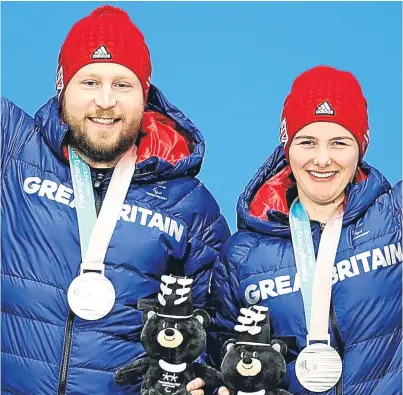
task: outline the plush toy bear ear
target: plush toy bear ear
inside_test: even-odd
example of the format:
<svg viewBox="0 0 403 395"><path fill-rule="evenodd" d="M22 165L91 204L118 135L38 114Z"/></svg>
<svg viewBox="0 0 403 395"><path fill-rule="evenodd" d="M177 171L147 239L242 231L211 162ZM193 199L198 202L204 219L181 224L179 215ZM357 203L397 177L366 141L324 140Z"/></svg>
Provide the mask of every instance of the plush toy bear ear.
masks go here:
<svg viewBox="0 0 403 395"><path fill-rule="evenodd" d="M225 356L235 344L236 342L236 340L234 339L230 339L226 341L222 347L221 352L221 360L223 360Z"/></svg>
<svg viewBox="0 0 403 395"><path fill-rule="evenodd" d="M210 317L208 313L204 310L200 309L196 309L193 313L193 317L194 317L201 323L205 330L207 328L210 322Z"/></svg>
<svg viewBox="0 0 403 395"><path fill-rule="evenodd" d="M156 314L156 307L146 307L143 313L142 318L143 323L145 324L149 318Z"/></svg>
<svg viewBox="0 0 403 395"><path fill-rule="evenodd" d="M282 341L277 339L273 339L270 343L271 347L276 351L285 356L288 350L287 345Z"/></svg>

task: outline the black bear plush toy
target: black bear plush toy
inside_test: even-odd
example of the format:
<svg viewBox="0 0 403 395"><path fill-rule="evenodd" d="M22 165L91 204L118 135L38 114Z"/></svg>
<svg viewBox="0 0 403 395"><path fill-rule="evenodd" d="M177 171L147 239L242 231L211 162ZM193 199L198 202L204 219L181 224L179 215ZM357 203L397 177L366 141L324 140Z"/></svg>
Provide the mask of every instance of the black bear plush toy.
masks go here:
<svg viewBox="0 0 403 395"><path fill-rule="evenodd" d="M236 339L231 339L226 342L222 349L222 357L221 372L225 386L230 389L232 394L244 395L248 394L261 395L292 395L284 390L275 388L280 382L284 376L286 371L286 365L284 357L287 351L285 343L280 340L271 340L271 336L268 311L268 308L261 306L253 306L249 308L241 308L238 320L239 324L234 327L235 331L239 333Z"/></svg>
<svg viewBox="0 0 403 395"><path fill-rule="evenodd" d="M210 318L207 312L201 309L193 310L191 287L193 280L189 278L163 275L161 279L160 292L158 296L158 306L145 309L143 316L144 326L141 335L141 342L146 352L146 357L137 360L133 363L118 370L115 374L115 382L119 384L133 383L139 377L144 376L141 391L142 395L176 395L189 394L185 386L196 377L202 378L206 384L215 387L222 384L221 375L218 371L204 364L194 362L202 353L206 344L206 329L210 322Z"/></svg>

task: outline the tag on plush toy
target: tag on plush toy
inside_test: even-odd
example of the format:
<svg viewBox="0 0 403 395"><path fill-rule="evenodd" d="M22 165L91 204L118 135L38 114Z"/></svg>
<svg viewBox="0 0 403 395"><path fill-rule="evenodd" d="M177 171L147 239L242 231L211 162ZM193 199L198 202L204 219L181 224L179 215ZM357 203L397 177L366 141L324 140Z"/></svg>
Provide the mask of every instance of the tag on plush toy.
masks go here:
<svg viewBox="0 0 403 395"><path fill-rule="evenodd" d="M222 354L223 360L221 366L221 371L224 383L233 393L240 395L252 394L267 395L291 395L290 393L281 389L276 389L284 376L286 371L286 365L284 357L287 351L287 346L281 340L271 339L271 335L268 308L263 306L253 306L248 308L241 308L238 320L239 324L235 325L234 329L238 334L237 338L228 340L224 345L222 349Z"/></svg>
<svg viewBox="0 0 403 395"><path fill-rule="evenodd" d="M193 279L186 277L179 277L165 274L161 278L160 289L157 298L158 302L155 307L146 307L143 316L144 326L141 335L141 342L147 354L145 358L138 359L131 364L118 370L115 375L115 382L119 384L136 383L139 377L143 376L141 391L142 395L164 395L186 394L186 385L196 377L202 378L207 385L217 387L222 384L220 372L204 364L194 362L204 351L206 344L206 329L210 321L209 315L202 309L193 310L192 289Z"/></svg>

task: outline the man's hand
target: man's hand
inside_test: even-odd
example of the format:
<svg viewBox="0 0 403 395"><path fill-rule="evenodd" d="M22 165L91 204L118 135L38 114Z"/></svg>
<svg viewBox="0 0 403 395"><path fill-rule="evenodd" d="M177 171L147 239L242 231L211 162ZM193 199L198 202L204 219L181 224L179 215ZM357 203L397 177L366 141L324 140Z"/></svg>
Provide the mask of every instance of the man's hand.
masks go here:
<svg viewBox="0 0 403 395"><path fill-rule="evenodd" d="M221 386L223 387L220 387L218 391L218 395L230 395L230 391L225 386Z"/></svg>
<svg viewBox="0 0 403 395"><path fill-rule="evenodd" d="M200 388L204 387L205 383L201 378L196 378L187 384L187 388L186 386L187 391L191 392L192 395L204 395L204 391Z"/></svg>

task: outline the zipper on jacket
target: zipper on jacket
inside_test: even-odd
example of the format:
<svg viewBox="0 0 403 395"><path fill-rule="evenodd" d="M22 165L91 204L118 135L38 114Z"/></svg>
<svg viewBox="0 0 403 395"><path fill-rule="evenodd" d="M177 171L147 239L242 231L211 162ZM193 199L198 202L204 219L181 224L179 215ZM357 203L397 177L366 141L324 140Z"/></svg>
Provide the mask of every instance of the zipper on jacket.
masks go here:
<svg viewBox="0 0 403 395"><path fill-rule="evenodd" d="M343 342L341 336L340 330L339 330L335 315L333 300L331 300L330 311L330 319L338 350L338 352L343 363L345 351ZM336 395L342 395L342 376L341 376L339 381L337 382L336 387Z"/></svg>
<svg viewBox="0 0 403 395"><path fill-rule="evenodd" d="M67 375L70 358L71 350L72 336L73 326L75 315L70 308L69 310L65 329L63 350L62 357L62 362L59 379L59 384L58 395L65 395L67 380ZM103 200L102 193L102 184L105 177L105 173L97 173L93 185L96 196L95 201L96 213L98 217L102 204Z"/></svg>
<svg viewBox="0 0 403 395"><path fill-rule="evenodd" d="M75 314L69 309L65 330L63 350L62 357L62 362L59 379L59 384L58 395L65 395L67 374L70 357L71 346L72 338L72 333L73 325L75 317Z"/></svg>
<svg viewBox="0 0 403 395"><path fill-rule="evenodd" d="M100 172L96 174L96 175L93 186L94 186L94 190L96 195L95 200L95 204L96 212L97 216L98 216L101 209L103 200L102 191L102 184L105 177L105 173Z"/></svg>

